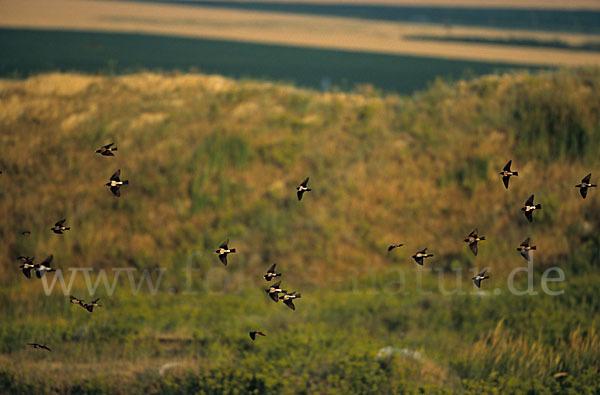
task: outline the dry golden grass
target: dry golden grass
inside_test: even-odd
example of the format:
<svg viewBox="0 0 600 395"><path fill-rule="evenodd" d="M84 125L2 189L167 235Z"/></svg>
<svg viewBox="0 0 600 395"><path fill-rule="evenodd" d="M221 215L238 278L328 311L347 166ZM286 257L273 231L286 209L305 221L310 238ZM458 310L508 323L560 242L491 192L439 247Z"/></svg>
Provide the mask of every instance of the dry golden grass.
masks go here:
<svg viewBox="0 0 600 395"><path fill-rule="evenodd" d="M101 31L130 32L203 38L333 49L478 61L550 66L575 66L600 64L600 54L592 52L540 47L504 46L472 43L419 41L405 37L411 35L456 36L527 39L546 41L559 40L571 44L600 41L598 35L532 32L512 30L435 26L316 16L294 15L283 13L244 11L206 7L190 7L169 5L102 1L84 2L73 0L57 0L50 3L44 0L32 0L26 3L12 0L3 2L0 18L0 26L27 28L86 30Z"/></svg>

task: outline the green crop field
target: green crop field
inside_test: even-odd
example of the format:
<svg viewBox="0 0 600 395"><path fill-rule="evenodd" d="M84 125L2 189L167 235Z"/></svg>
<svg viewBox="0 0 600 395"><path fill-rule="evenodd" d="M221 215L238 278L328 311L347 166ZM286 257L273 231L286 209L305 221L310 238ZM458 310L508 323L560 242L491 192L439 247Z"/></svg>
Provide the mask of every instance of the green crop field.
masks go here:
<svg viewBox="0 0 600 395"><path fill-rule="evenodd" d="M247 77L292 82L302 86L320 89L337 87L346 90L352 89L358 84L371 84L379 89L407 94L425 88L437 78L456 79L523 68L522 66L407 56L402 56L304 48L213 40L131 34L0 29L0 76L26 76L46 71L82 71L90 73L129 73L144 70L182 71L195 70L239 78Z"/></svg>
<svg viewBox="0 0 600 395"><path fill-rule="evenodd" d="M0 293L0 393L312 394L385 393L538 393L597 394L600 387L600 191L592 189L584 201L574 186L590 171L595 184L600 176L600 72L598 68L511 73L455 82L438 81L408 98L362 85L349 92L321 92L283 84L185 73L142 73L96 76L62 72L0 82ZM294 311L267 298L263 273L275 262L285 289L302 293ZM34 255L39 263L50 253L59 272L28 280L18 267L17 255ZM106 42L91 35L64 35L82 50L103 52ZM117 168L129 182L118 199L103 185ZM532 192L544 208L528 223L519 209ZM506 191L498 173L510 158L519 174ZM223 267L213 251L226 238L237 251ZM476 227L485 238L475 258L463 239ZM92 314L68 301L71 294L88 301L99 296L101 305ZM515 249L528 236L537 249L529 265ZM119 147L115 157L98 156L93 150L112 141ZM410 257L425 246L434 254L421 268ZM294 189L308 175L312 190L299 202ZM477 290L470 277L485 267L491 276ZM59 236L48 229L62 217L72 229ZM258 329L268 335L252 341L247 332ZM26 346L34 342L47 345L51 352ZM548 272L553 280L562 272L564 280L545 283ZM170 58L158 40L155 52ZM128 48L148 37L132 36ZM405 244L388 254L391 243ZM136 67L118 62L111 67Z"/></svg>

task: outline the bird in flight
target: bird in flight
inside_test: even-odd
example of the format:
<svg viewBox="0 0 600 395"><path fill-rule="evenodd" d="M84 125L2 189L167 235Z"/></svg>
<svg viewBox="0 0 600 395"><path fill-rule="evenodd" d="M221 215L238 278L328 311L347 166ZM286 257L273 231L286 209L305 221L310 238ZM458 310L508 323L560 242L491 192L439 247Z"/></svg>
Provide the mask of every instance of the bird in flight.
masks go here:
<svg viewBox="0 0 600 395"><path fill-rule="evenodd" d="M51 228L49 229L52 231L56 234L63 234L64 232L65 231L70 230L70 227L65 227L64 224L66 220L67 219L63 219L55 223L55 225Z"/></svg>
<svg viewBox="0 0 600 395"><path fill-rule="evenodd" d="M502 179L506 189L508 189L509 185L509 181L511 176L518 176L518 172L516 171L511 171L510 168L513 160L509 160L509 161L505 166L501 172L498 174L502 175Z"/></svg>
<svg viewBox="0 0 600 395"><path fill-rule="evenodd" d="M522 209L524 212L525 217L527 218L529 222L532 222L532 214L534 210L538 210L542 208L541 204L534 204L534 195L531 195L529 199L525 202L525 206Z"/></svg>
<svg viewBox="0 0 600 395"><path fill-rule="evenodd" d="M389 252L396 248L403 246L403 244L394 244L389 246L387 251Z"/></svg>
<svg viewBox="0 0 600 395"><path fill-rule="evenodd" d="M486 276L487 269L484 269L483 271L472 278L474 282L474 284L478 287L476 288L480 288L480 282L486 279L489 279L489 276Z"/></svg>
<svg viewBox="0 0 600 395"><path fill-rule="evenodd" d="M589 188L597 187L597 185L595 184L591 184L590 181L591 177L591 173L582 179L580 184L576 185L577 188L579 188L580 193L583 199L585 199L587 195L588 189Z"/></svg>
<svg viewBox="0 0 600 395"><path fill-rule="evenodd" d="M120 186L125 185L129 184L129 180L125 180L121 181L120 178L120 169L119 169L110 177L110 181L104 185L110 188L111 192L117 197L120 197Z"/></svg>
<svg viewBox="0 0 600 395"><path fill-rule="evenodd" d="M531 256L530 251L532 250L536 250L536 246L531 246L530 243L530 237L529 237L523 241L517 249L521 254L521 256L529 262L531 260Z"/></svg>
<svg viewBox="0 0 600 395"><path fill-rule="evenodd" d="M468 235L468 236L464 241L468 243L470 248L474 255L475 256L477 256L478 252L478 242L481 241L485 240L485 236L478 236L478 232L476 228Z"/></svg>
<svg viewBox="0 0 600 395"><path fill-rule="evenodd" d="M78 304L79 306L84 307L85 303L85 301L77 298L73 296L70 296L70 302L74 304Z"/></svg>
<svg viewBox="0 0 600 395"><path fill-rule="evenodd" d="M100 298L98 298L92 301L93 302L83 304L83 307L91 313L92 313L94 308L97 307L103 307L103 306L97 303Z"/></svg>
<svg viewBox="0 0 600 395"><path fill-rule="evenodd" d="M294 292L288 293L286 292L285 294L278 298L282 300L284 304L290 308L290 309L295 310L295 306L293 302L294 299L298 299L301 298L301 294Z"/></svg>
<svg viewBox="0 0 600 395"><path fill-rule="evenodd" d="M267 336L265 334L260 331L250 331L249 334L250 338L254 341L257 335L263 336Z"/></svg>
<svg viewBox="0 0 600 395"><path fill-rule="evenodd" d="M297 190L297 195L299 202L302 198L304 193L313 190L307 187L307 186L309 179L309 177L308 177L296 188Z"/></svg>
<svg viewBox="0 0 600 395"><path fill-rule="evenodd" d="M31 234L31 232L32 231L26 230L21 232L23 236L26 236Z"/></svg>
<svg viewBox="0 0 600 395"><path fill-rule="evenodd" d="M281 281L278 281L278 282L272 285L268 288L265 291L273 301L278 302L279 298L279 293L287 293L287 291L280 288L280 285Z"/></svg>
<svg viewBox="0 0 600 395"><path fill-rule="evenodd" d="M22 270L24 274L27 278L31 278L31 270L35 268L35 264L34 266L33 261L36 257L27 257L21 256L17 258L22 261L22 264L19 266Z"/></svg>
<svg viewBox="0 0 600 395"><path fill-rule="evenodd" d="M100 147L100 148L96 150L96 153L98 153L104 156L114 156L113 151L117 151L119 149L116 147L111 147L114 145L114 141L113 143L108 144Z"/></svg>
<svg viewBox="0 0 600 395"><path fill-rule="evenodd" d="M427 253L427 248L424 249L414 254L412 257L416 262L418 264L422 266L423 264L423 260L424 258L433 257L433 254L431 254Z"/></svg>
<svg viewBox="0 0 600 395"><path fill-rule="evenodd" d="M48 347L37 343L29 343L27 344L31 346L35 349L44 349L49 351L53 351Z"/></svg>
<svg viewBox="0 0 600 395"><path fill-rule="evenodd" d="M274 278L281 276L281 273L276 273L276 264L273 264L268 270L264 277L266 281L270 281Z"/></svg>
<svg viewBox="0 0 600 395"><path fill-rule="evenodd" d="M53 255L49 255L42 263L33 265L36 272L36 276L39 278L42 278L46 272L52 272L57 270L55 269L50 267L50 263L51 263L53 259Z"/></svg>
<svg viewBox="0 0 600 395"><path fill-rule="evenodd" d="M218 250L216 250L216 253L219 254L219 258L222 263L226 266L227 266L227 255L230 253L236 253L236 249L234 248L228 248L228 245L229 239L225 241L220 245Z"/></svg>

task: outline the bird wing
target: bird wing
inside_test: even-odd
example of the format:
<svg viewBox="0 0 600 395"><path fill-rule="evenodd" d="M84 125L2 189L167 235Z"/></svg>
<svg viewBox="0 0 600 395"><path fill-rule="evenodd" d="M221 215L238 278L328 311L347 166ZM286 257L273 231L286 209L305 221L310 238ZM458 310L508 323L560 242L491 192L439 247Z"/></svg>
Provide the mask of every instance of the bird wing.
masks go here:
<svg viewBox="0 0 600 395"><path fill-rule="evenodd" d="M585 199L587 195L587 191L588 189L587 187L583 187L579 189L580 193L582 197L583 198Z"/></svg>
<svg viewBox="0 0 600 395"><path fill-rule="evenodd" d="M508 189L509 185L510 176L503 176L502 178L505 188Z"/></svg>
<svg viewBox="0 0 600 395"><path fill-rule="evenodd" d="M109 150L107 150L101 153L103 154L101 155L106 156L115 156L113 152Z"/></svg>
<svg viewBox="0 0 600 395"><path fill-rule="evenodd" d="M219 247L224 249L228 249L228 245L229 239L228 239L224 241Z"/></svg>
<svg viewBox="0 0 600 395"><path fill-rule="evenodd" d="M222 263L226 266L227 266L227 255L225 254L219 254L219 258Z"/></svg>
<svg viewBox="0 0 600 395"><path fill-rule="evenodd" d="M40 345L41 348L44 349L49 350L47 351L52 351L50 348L44 345Z"/></svg>
<svg viewBox="0 0 600 395"><path fill-rule="evenodd" d="M585 177L582 179L582 183L586 183L586 184L590 183L591 175L591 173L589 174Z"/></svg>
<svg viewBox="0 0 600 395"><path fill-rule="evenodd" d="M273 288L278 288L280 286L281 280L277 282L272 285Z"/></svg>
<svg viewBox="0 0 600 395"><path fill-rule="evenodd" d="M66 220L67 219L63 219L55 223L55 226L63 226L63 225Z"/></svg>
<svg viewBox="0 0 600 395"><path fill-rule="evenodd" d="M303 193L306 191L299 191L298 190L297 195L299 201L302 199Z"/></svg>
<svg viewBox="0 0 600 395"><path fill-rule="evenodd" d="M388 252L392 250L397 246L393 245L390 245L388 248Z"/></svg>
<svg viewBox="0 0 600 395"><path fill-rule="evenodd" d="M520 252L522 257L528 261L530 261L529 251L527 250L523 250Z"/></svg>
<svg viewBox="0 0 600 395"><path fill-rule="evenodd" d="M50 255L40 264L43 265L49 266L53 259L53 255Z"/></svg>
<svg viewBox="0 0 600 395"><path fill-rule="evenodd" d="M113 144L114 146L114 142L111 143L106 145L103 147L107 149L110 148Z"/></svg>
<svg viewBox="0 0 600 395"><path fill-rule="evenodd" d="M295 305L294 305L292 300L290 299L286 300L284 300L284 304L285 304L293 310L295 310Z"/></svg>
<svg viewBox="0 0 600 395"><path fill-rule="evenodd" d="M476 227L469 235L469 237L473 237L476 238L478 233L478 231Z"/></svg>
<svg viewBox="0 0 600 395"><path fill-rule="evenodd" d="M524 211L524 213L529 222L532 222L532 211Z"/></svg>
<svg viewBox="0 0 600 395"><path fill-rule="evenodd" d="M480 273L477 275L483 277L487 271L487 269L485 269Z"/></svg>
<svg viewBox="0 0 600 395"><path fill-rule="evenodd" d="M534 196L535 195L531 195L529 199L526 201L525 205L528 206L533 206Z"/></svg>
<svg viewBox="0 0 600 395"><path fill-rule="evenodd" d="M275 271L276 264L274 264L268 269L267 273L273 273L274 275Z"/></svg>
<svg viewBox="0 0 600 395"><path fill-rule="evenodd" d="M118 197L120 197L120 186L118 185L114 185L116 186L111 186L110 189L113 194Z"/></svg>
<svg viewBox="0 0 600 395"><path fill-rule="evenodd" d="M469 246L475 257L478 253L478 243L476 242L472 242L474 243L470 243Z"/></svg>
<svg viewBox="0 0 600 395"><path fill-rule="evenodd" d="M309 180L309 177L307 177L300 185L304 187L307 187L307 184Z"/></svg>
<svg viewBox="0 0 600 395"><path fill-rule="evenodd" d="M26 277L30 279L31 277L31 268L23 268L23 272Z"/></svg>
<svg viewBox="0 0 600 395"><path fill-rule="evenodd" d="M42 270L36 269L36 274L37 278L40 278L41 279L45 272L46 271Z"/></svg>
<svg viewBox="0 0 600 395"><path fill-rule="evenodd" d="M530 237L526 238L520 245L522 246L526 246L526 247L530 245Z"/></svg>
<svg viewBox="0 0 600 395"><path fill-rule="evenodd" d="M256 332L249 332L249 335L252 340L255 340Z"/></svg>
<svg viewBox="0 0 600 395"><path fill-rule="evenodd" d="M414 256L413 258L418 264L422 266L423 264L423 259L422 257L418 257Z"/></svg>
<svg viewBox="0 0 600 395"><path fill-rule="evenodd" d="M110 178L111 181L120 181L120 169L118 169Z"/></svg>
<svg viewBox="0 0 600 395"><path fill-rule="evenodd" d="M508 162L503 169L505 171L510 171L510 167L511 167L512 160L509 160Z"/></svg>
<svg viewBox="0 0 600 395"><path fill-rule="evenodd" d="M480 282L481 280L477 278L474 279L474 283L479 289L480 287Z"/></svg>
<svg viewBox="0 0 600 395"><path fill-rule="evenodd" d="M276 302L278 302L279 298L278 300L278 293L274 292L269 292L269 296L272 297L270 298Z"/></svg>
<svg viewBox="0 0 600 395"><path fill-rule="evenodd" d="M265 334L259 331L257 331L256 334L262 336L267 336Z"/></svg>

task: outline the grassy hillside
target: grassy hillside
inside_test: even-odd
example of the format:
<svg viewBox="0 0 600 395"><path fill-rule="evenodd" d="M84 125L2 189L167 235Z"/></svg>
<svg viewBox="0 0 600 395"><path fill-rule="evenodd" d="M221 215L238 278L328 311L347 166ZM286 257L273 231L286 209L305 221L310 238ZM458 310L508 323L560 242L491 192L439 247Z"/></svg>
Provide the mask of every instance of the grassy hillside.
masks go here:
<svg viewBox="0 0 600 395"><path fill-rule="evenodd" d="M600 248L600 194L594 189L583 201L573 186L590 171L596 183L600 174L600 69L492 76L451 85L439 82L410 98L380 94L367 85L352 93L319 93L276 84L229 80L218 76L137 74L118 78L55 74L0 82L0 237L4 245L0 260L0 392L192 392L229 393L470 392L556 392L591 393L598 392ZM134 297L124 271L111 294L101 284L95 294L105 305L91 314L72 304L56 287L47 297L41 280L27 280L18 268L17 255L35 255L38 262L50 253L68 283L70 268L90 268L88 280L94 285L102 270L128 268L136 283L146 269L157 287L155 296L145 287ZM529 235L537 246L532 275L536 295L515 296L508 292L507 279L513 269L527 264L514 249ZM273 262L278 264L285 287L303 293L295 312L268 299L262 274ZM558 297L542 293L541 274L554 265L565 271L565 280L549 287L566 291ZM118 167L130 182L118 200L103 185ZM462 240L475 226L487 238L475 259ZM213 251L226 237L238 251L225 269ZM530 225L519 209L532 192L543 207ZM520 174L506 191L497 173L510 158ZM478 294L470 281L473 271L489 266L491 278ZM74 279L71 294L90 300L83 271ZM409 256L426 246L435 256L419 269ZM116 158L94 155L96 147L114 141L119 148ZM294 187L308 175L313 190L298 203ZM72 230L59 237L48 229L63 216ZM52 354L24 347L28 341L49 344ZM246 332L259 329L269 335L252 343ZM517 289L526 288L527 273L518 273ZM385 248L396 241L406 245L388 255ZM458 278L463 292L446 295L443 290L455 290ZM30 373L27 369L43 368L47 376ZM199 270L187 275L186 263Z"/></svg>

